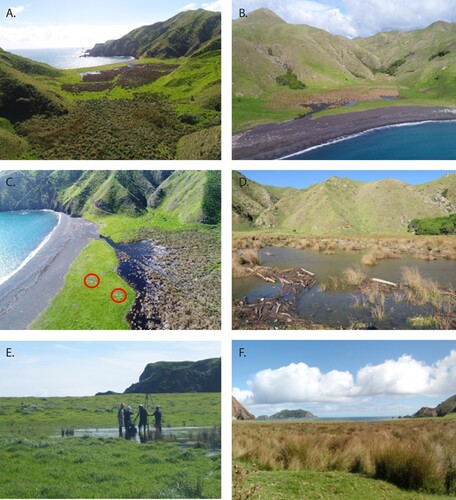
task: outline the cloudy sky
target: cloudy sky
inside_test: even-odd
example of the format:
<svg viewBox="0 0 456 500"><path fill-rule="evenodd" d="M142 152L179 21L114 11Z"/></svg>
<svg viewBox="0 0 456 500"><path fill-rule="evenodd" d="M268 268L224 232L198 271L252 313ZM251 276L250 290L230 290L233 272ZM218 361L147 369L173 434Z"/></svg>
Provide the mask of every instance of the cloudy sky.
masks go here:
<svg viewBox="0 0 456 500"><path fill-rule="evenodd" d="M379 416L398 416L413 413L423 406L433 407L456 393L456 342L437 341L234 341L233 346L233 395L255 415L270 415L282 409L300 409L309 410L320 417ZM239 348L243 348L246 356L239 356Z"/></svg>
<svg viewBox="0 0 456 500"><path fill-rule="evenodd" d="M266 7L272 10L289 23L300 24L305 24L324 29L334 34L350 37L367 36L383 31L396 30L412 30L426 27L438 20L456 22L456 10L454 1L440 0L328 0L324 1L302 0L233 0L233 18L237 18L239 14L239 8L244 8L248 12L261 7Z"/></svg>
<svg viewBox="0 0 456 500"><path fill-rule="evenodd" d="M322 182L334 176L341 178L346 177L355 180L366 182L378 181L387 178L391 178L404 181L410 184L420 184L432 181L452 172L448 171L437 171L415 170L401 171L397 170L389 171L364 170L352 171L337 170L331 171L320 170L318 171L304 170L306 171L272 170L265 171L259 170L244 170L240 172L249 179L264 185L270 185L278 187L294 187L300 189Z"/></svg>
<svg viewBox="0 0 456 500"><path fill-rule="evenodd" d="M87 396L110 390L122 392L133 383L137 382L147 363L162 361L194 361L220 356L220 344L216 342L163 342L154 341L146 342L0 342L0 396L33 396L40 397L63 396ZM11 348L15 358L5 358L5 348Z"/></svg>
<svg viewBox="0 0 456 500"><path fill-rule="evenodd" d="M137 27L166 20L182 11L200 8L215 11L221 10L221 0L188 2L184 0L168 0L164 2L152 2L148 0L134 0L127 2L120 0L81 0L75 2L56 0L31 0L31 1L4 7L4 12L0 17L0 47L6 50L40 48L89 48L96 43L120 37ZM12 8L15 18L5 18L7 8Z"/></svg>

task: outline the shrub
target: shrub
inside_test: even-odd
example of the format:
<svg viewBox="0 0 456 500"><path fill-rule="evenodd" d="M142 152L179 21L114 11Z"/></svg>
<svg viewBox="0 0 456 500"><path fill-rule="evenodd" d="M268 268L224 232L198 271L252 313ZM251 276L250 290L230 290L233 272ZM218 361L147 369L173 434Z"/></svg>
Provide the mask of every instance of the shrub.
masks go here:
<svg viewBox="0 0 456 500"><path fill-rule="evenodd" d="M375 477L387 481L405 489L434 491L436 484L437 473L435 461L430 452L422 447L412 447L412 445L401 445L397 441L376 454L374 461L375 465Z"/></svg>
<svg viewBox="0 0 456 500"><path fill-rule="evenodd" d="M288 69L286 74L280 75L276 77L276 83L280 86L287 86L293 90L298 90L305 89L307 86L303 82L299 81L296 75L291 69Z"/></svg>

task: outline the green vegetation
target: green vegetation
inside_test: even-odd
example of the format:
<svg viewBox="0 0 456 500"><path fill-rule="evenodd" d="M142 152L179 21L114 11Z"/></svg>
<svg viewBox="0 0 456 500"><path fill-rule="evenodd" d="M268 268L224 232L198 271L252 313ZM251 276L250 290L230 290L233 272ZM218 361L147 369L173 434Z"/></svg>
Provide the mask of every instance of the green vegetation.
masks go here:
<svg viewBox="0 0 456 500"><path fill-rule="evenodd" d="M58 326L60 330L98 329L105 330L130 329L125 318L135 299L135 291L117 275L118 262L113 249L105 241L92 241L81 253L72 264L66 276L64 285L44 313L40 316L29 326L33 329L54 329ZM116 288L123 288L127 294L127 300L120 304L114 303L110 297L111 291ZM83 281L85 276L91 273L96 273L100 278L100 285L96 288L90 289L85 286Z"/></svg>
<svg viewBox="0 0 456 500"><path fill-rule="evenodd" d="M219 224L221 221L221 173L218 171L207 171L207 181L204 188L204 193L202 203L202 209L205 221L210 224Z"/></svg>
<svg viewBox="0 0 456 500"><path fill-rule="evenodd" d="M110 394L105 395L78 397L54 397L0 398L0 431L3 436L8 435L16 437L22 435L27 431L27 436L36 438L48 436L52 433L60 433L61 428L117 428L117 408L121 402L130 405L135 412L139 404L144 404L144 394ZM211 426L220 424L220 393L194 393L172 393L158 394L153 396L153 403L161 405L163 413L163 427L190 426Z"/></svg>
<svg viewBox="0 0 456 500"><path fill-rule="evenodd" d="M118 55L133 55L140 59L130 64L121 63L93 68L84 68L61 71L0 50L0 116L11 121L15 126L6 134L0 130L0 145L9 159L220 159L221 90L220 14L199 10L183 12L166 22L137 29L118 40L97 45L93 50L96 57L106 51Z"/></svg>
<svg viewBox="0 0 456 500"><path fill-rule="evenodd" d="M446 56L444 55L450 54L451 51L449 50L442 50L437 53L430 56L429 61L431 61L436 58L440 58Z"/></svg>
<svg viewBox="0 0 456 500"><path fill-rule="evenodd" d="M456 27L454 23L437 22L425 29L413 31L392 31L365 38L347 39L310 26L289 24L268 9L262 8L249 13L248 18L241 18L233 21L233 131L241 131L262 123L283 121L309 112L311 108L327 107L324 114L341 113L394 105L389 101L380 100L382 96L400 96L400 105L420 105L456 107L455 95L456 87L455 71L456 53L453 49ZM354 101L360 101L356 106L343 107Z"/></svg>
<svg viewBox="0 0 456 500"><path fill-rule="evenodd" d="M274 500L301 499L303 494L307 498L321 499L332 498L364 500L389 500L393 498L399 500L441 500L448 499L448 496L428 494L402 490L398 487L383 481L355 475L341 471L319 472L305 470L293 471L295 470L277 471L259 470L241 462L235 462L233 476L233 500L243 500L248 497L253 500L260 499Z"/></svg>
<svg viewBox="0 0 456 500"><path fill-rule="evenodd" d="M246 186L240 187L241 174L234 172L233 177L233 230L260 229L272 229L290 232L294 230L309 235L396 235L407 235L409 222L419 218L447 217L448 213L455 210L456 174L450 174L430 183L413 186L395 179L385 179L373 182L362 182L346 178L333 177L304 189L282 188L261 185L250 180Z"/></svg>
<svg viewBox="0 0 456 500"><path fill-rule="evenodd" d="M252 483L259 485L256 489L262 496L267 489L267 498L302 498L303 494L310 497L325 498L324 493L341 498L357 498L357 492L362 491L360 498L440 498L444 495L454 495L456 491L456 478L453 452L454 438L452 431L453 420L445 417L438 419L407 419L378 422L323 422L289 423L233 422L233 458L238 466L254 470L247 476L243 471L245 491ZM312 477L312 482L301 483L297 490L298 480ZM234 487L239 486L239 479L235 478ZM385 481L391 485L379 482L373 479ZM409 490L418 492L408 495Z"/></svg>
<svg viewBox="0 0 456 500"><path fill-rule="evenodd" d="M118 438L76 437L60 438L60 429L65 428L117 428L117 407L123 401L135 410L140 403L144 403L144 395L120 395L105 396L46 398L0 398L0 457L2 461L2 477L8 477L0 483L0 498L218 498L221 493L220 453L207 457L208 445L199 440L183 449L175 442L153 441L143 444ZM163 426L218 426L220 422L220 394L175 394L154 395L154 403L163 406ZM24 482L24 470L28 478Z"/></svg>
<svg viewBox="0 0 456 500"><path fill-rule="evenodd" d="M296 75L291 69L287 69L287 73L280 75L276 77L276 81L279 86L286 86L293 90L300 90L306 88L306 86L303 82L299 81Z"/></svg>
<svg viewBox="0 0 456 500"><path fill-rule="evenodd" d="M417 235L456 235L456 214L452 214L452 215L445 217L418 219L413 219L409 225L409 230Z"/></svg>

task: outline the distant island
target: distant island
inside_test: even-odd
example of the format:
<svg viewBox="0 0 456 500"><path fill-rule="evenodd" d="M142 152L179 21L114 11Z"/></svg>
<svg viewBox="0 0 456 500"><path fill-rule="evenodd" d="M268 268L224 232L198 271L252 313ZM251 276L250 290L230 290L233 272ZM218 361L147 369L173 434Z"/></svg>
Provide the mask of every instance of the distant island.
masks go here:
<svg viewBox="0 0 456 500"><path fill-rule="evenodd" d="M319 418L311 412L303 409L291 410L284 409L276 413L269 416L265 415L259 416L256 420L286 420L307 419L314 419Z"/></svg>

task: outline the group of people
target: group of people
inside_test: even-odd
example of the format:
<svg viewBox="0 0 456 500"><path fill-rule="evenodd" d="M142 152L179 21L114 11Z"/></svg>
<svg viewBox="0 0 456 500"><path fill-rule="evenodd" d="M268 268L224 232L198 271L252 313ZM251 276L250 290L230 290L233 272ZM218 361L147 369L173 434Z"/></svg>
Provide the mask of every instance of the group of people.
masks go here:
<svg viewBox="0 0 456 500"><path fill-rule="evenodd" d="M156 436L161 435L162 427L162 414L159 406L155 406L155 411L150 415L144 405L140 404L136 416L132 418L134 414L130 406L125 407L125 403L121 403L118 410L119 437L123 437L122 431L124 427L125 429L126 436L134 435L136 432L135 424L137 419L139 418L138 429L141 435L141 428L143 429L143 433L145 433L148 426L148 417L151 416L155 417L155 424L154 422Z"/></svg>

